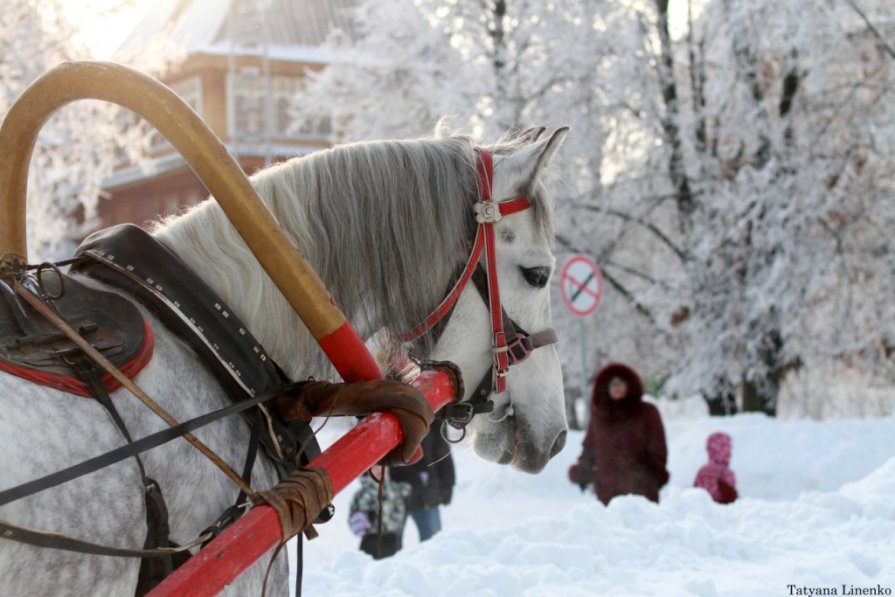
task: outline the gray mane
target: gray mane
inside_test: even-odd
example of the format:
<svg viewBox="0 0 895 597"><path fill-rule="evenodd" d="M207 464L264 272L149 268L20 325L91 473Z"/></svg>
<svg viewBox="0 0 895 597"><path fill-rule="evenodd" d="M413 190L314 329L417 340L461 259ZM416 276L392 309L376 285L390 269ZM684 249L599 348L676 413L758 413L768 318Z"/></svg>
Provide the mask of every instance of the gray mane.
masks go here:
<svg viewBox="0 0 895 597"><path fill-rule="evenodd" d="M473 146L465 139L453 138L440 140L386 141L353 144L336 147L262 171L252 181L260 195L268 198L275 215L317 271L350 319L362 316L365 320L385 325L394 330L405 330L417 324L438 301L457 262L464 259L466 239L471 237L474 222L470 211L477 195Z"/></svg>

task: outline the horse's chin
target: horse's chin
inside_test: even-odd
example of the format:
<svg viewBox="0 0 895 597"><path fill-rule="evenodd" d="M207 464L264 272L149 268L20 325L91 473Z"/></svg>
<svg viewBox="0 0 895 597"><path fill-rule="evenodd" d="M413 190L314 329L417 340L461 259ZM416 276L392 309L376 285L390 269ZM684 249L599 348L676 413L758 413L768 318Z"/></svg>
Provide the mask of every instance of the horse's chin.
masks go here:
<svg viewBox="0 0 895 597"><path fill-rule="evenodd" d="M537 474L543 470L552 455L548 452L543 452L532 447L521 438L513 417L508 417L502 421L496 422L490 421L484 429L477 429L472 437L473 445L476 454L485 460L503 465L511 465L514 469L531 474Z"/></svg>

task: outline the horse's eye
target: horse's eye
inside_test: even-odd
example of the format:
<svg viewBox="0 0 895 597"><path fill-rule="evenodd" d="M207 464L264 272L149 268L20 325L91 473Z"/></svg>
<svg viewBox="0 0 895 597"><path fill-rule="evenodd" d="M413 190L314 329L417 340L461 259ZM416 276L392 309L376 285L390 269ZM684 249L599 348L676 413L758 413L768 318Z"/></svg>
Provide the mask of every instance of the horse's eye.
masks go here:
<svg viewBox="0 0 895 597"><path fill-rule="evenodd" d="M545 267L532 267L530 268L520 267L520 270L527 283L536 288L544 288L547 284L551 273L549 267L543 266Z"/></svg>

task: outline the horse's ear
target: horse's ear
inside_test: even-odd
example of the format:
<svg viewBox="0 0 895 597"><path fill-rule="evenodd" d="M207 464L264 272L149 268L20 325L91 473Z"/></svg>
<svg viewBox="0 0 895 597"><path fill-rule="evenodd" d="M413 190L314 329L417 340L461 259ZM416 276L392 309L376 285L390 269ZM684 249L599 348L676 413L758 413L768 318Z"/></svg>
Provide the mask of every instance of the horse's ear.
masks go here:
<svg viewBox="0 0 895 597"><path fill-rule="evenodd" d="M543 133L547 128L543 126L534 126L526 129L520 132L517 136L519 140L525 143L532 143L538 140L538 139Z"/></svg>
<svg viewBox="0 0 895 597"><path fill-rule="evenodd" d="M500 165L509 175L509 179L516 181L523 186L528 187L532 185L540 172L560 146L569 131L569 127L565 126L557 129L550 136L531 143L518 151L504 158Z"/></svg>

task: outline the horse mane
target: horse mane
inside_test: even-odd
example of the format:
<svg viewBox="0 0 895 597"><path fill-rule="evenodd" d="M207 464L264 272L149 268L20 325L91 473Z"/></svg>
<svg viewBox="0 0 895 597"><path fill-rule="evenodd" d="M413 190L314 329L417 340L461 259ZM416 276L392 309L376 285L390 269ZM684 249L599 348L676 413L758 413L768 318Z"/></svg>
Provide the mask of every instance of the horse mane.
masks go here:
<svg viewBox="0 0 895 597"><path fill-rule="evenodd" d="M252 175L251 183L303 256L310 262L347 316L365 337L385 326L386 335L398 334L417 325L444 296L454 271L468 258L467 244L476 229L471 207L478 197L474 145L468 137L452 136L403 140L363 142L341 145L278 164ZM296 328L288 323L292 311L214 201L205 201L183 215L170 218L157 225L153 233L199 272L245 321L275 358L283 351L306 360L310 355L295 355ZM535 223L552 239L552 208L532 189ZM511 140L492 146L494 153L510 152L516 148Z"/></svg>

